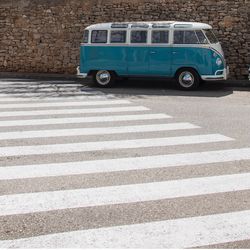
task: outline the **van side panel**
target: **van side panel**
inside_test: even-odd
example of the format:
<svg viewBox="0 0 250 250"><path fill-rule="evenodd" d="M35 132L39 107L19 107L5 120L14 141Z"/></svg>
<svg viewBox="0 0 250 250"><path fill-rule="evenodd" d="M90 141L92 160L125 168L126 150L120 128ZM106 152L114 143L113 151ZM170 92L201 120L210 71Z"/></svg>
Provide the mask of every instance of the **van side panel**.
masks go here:
<svg viewBox="0 0 250 250"><path fill-rule="evenodd" d="M87 73L92 70L115 70L118 75L127 75L127 47L113 46L81 46L81 56L80 63L81 61L80 68L81 72L86 73Z"/></svg>
<svg viewBox="0 0 250 250"><path fill-rule="evenodd" d="M118 75L125 76L161 76L174 77L177 70L183 67L191 67L196 69L200 75L214 75L216 71L225 66L223 64L219 67L215 64L216 60L213 56L213 52L210 48L194 47L163 47L141 46L90 46L81 46L80 61L80 73L88 73L92 70L114 70ZM151 52L157 52L152 54Z"/></svg>
<svg viewBox="0 0 250 250"><path fill-rule="evenodd" d="M173 47L172 72L172 76L173 78L175 74L178 69L182 67L191 67L196 69L200 75L211 75L215 72L213 72L212 57L211 51L209 48L189 47L180 47L175 46Z"/></svg>
<svg viewBox="0 0 250 250"><path fill-rule="evenodd" d="M80 72L83 73L88 73L88 70L86 68L86 63L87 61L85 55L85 51L86 47L82 45L80 47Z"/></svg>
<svg viewBox="0 0 250 250"><path fill-rule="evenodd" d="M171 47L163 47L141 46L90 46L81 46L80 61L80 71L83 73L87 73L92 70L99 70L103 69L108 70L114 70L118 75L127 76L171 76ZM152 55L151 52L156 52Z"/></svg>
<svg viewBox="0 0 250 250"><path fill-rule="evenodd" d="M128 75L135 76L144 76L149 75L149 47L147 46L128 46L127 49L127 57L128 71Z"/></svg>
<svg viewBox="0 0 250 250"><path fill-rule="evenodd" d="M172 72L172 47L168 46L154 47L153 46L149 48L149 58L150 56L149 65L149 72L151 76L157 76L170 77Z"/></svg>

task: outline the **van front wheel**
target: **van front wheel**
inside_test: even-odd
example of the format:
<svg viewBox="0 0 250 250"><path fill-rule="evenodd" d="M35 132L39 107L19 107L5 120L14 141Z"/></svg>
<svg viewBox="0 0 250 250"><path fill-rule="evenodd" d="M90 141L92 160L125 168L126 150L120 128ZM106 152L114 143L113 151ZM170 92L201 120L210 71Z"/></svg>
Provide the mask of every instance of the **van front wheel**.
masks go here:
<svg viewBox="0 0 250 250"><path fill-rule="evenodd" d="M176 80L179 87L180 88L186 90L191 90L196 89L199 87L200 83L200 78L198 74L195 70L191 69L183 69L179 71L178 71L176 75Z"/></svg>
<svg viewBox="0 0 250 250"><path fill-rule="evenodd" d="M104 88L106 88L110 87L114 84L115 80L115 74L111 71L104 70L101 70L94 72L93 77L94 83L95 81L96 86Z"/></svg>

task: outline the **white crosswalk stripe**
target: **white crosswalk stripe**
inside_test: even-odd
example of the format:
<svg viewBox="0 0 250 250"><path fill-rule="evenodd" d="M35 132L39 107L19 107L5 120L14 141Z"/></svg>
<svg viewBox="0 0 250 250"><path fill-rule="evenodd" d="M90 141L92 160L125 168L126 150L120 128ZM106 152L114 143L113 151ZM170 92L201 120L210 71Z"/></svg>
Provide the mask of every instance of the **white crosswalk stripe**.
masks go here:
<svg viewBox="0 0 250 250"><path fill-rule="evenodd" d="M230 242L250 240L250 208L247 203L229 206L222 209L222 205L212 213L209 208L203 207L204 215L196 214L196 208L203 205L194 202L195 197L204 200L209 197L218 203L223 202L216 195L235 197L250 191L250 171L250 147L232 147L235 139L225 135L208 132L201 127L185 121L173 121L174 117L161 113L156 113L145 106L139 106L135 102L118 98L112 94L108 94L83 86L75 81L27 82L23 80L10 82L2 80L0 85L0 226L0 248L20 247L25 248L55 248L59 247L90 248L185 248L205 246ZM149 203L155 203L160 214L156 222L153 216L139 222L126 222L132 210L125 210L130 206L143 205L145 209L151 209ZM163 219L165 212L160 203L170 207L179 199L188 199L189 205L194 212L191 218L184 212L188 207L183 208L182 213L176 208L176 218ZM87 216L89 225L76 225L68 218L67 222L52 220L53 226L44 223L40 216L62 215L68 211L73 218L77 214L82 217ZM93 221L97 218L106 218L107 214L111 214L120 207L119 218L108 226ZM133 156L119 156L130 150L135 151ZM84 152L94 155L92 159L86 159ZM59 158L68 153L68 161ZM88 214L95 209L99 209L97 214ZM29 229L31 225L36 230L30 234ZM174 177L173 171L179 171L179 175ZM230 167L228 171L219 164ZM124 139L124 135L129 135L131 139ZM216 172L216 165L220 166L220 171ZM100 134L109 139L100 139ZM216 145L216 149L211 150L211 145ZM177 151L169 154L165 150ZM194 175L197 168L201 173ZM124 182L128 175L131 179ZM63 225L66 229L58 230ZM144 214L143 209L137 213ZM94 137L89 142L89 136ZM145 149L148 154L142 154ZM20 231L19 225L24 225ZM176 146L180 146L181 152Z"/></svg>
<svg viewBox="0 0 250 250"><path fill-rule="evenodd" d="M22 111L12 111L0 112L0 117L8 117L25 116L29 116L50 115L54 115L75 114L80 114L109 113L127 112L140 111L148 111L149 109L145 107L141 106L128 106L126 107L122 107L102 108L91 108L83 109L85 108L79 109L71 109L45 110Z"/></svg>
<svg viewBox="0 0 250 250"><path fill-rule="evenodd" d="M0 140L22 139L27 138L36 138L57 137L70 136L93 135L112 134L129 133L152 132L166 131L175 130L195 129L199 128L199 127L189 123L172 123L168 124L158 124L148 125L126 126L115 127L89 128L70 129L50 130L26 131L10 132L0 133Z"/></svg>
<svg viewBox="0 0 250 250"><path fill-rule="evenodd" d="M249 239L250 231L250 210L246 211L205 216L172 220L132 225L121 226L106 228L94 229L41 236L31 238L2 242L0 240L0 246L4 248L35 248L38 246L42 248L129 248L189 248L228 242Z"/></svg>
<svg viewBox="0 0 250 250"><path fill-rule="evenodd" d="M65 124L87 123L108 122L130 121L138 121L157 120L171 118L171 116L164 114L139 114L135 115L123 115L101 116L82 117L60 118L43 119L21 120L13 120L1 121L0 126L1 127L22 126L48 125Z"/></svg>
<svg viewBox="0 0 250 250"><path fill-rule="evenodd" d="M40 145L30 146L4 147L0 150L0 157L20 156L31 155L56 154L64 153L83 152L97 151L108 150L145 148L181 145L198 144L216 142L222 142L231 141L234 139L218 134L209 134L205 135L186 136L174 137L158 138L148 139L126 140L109 141L76 143L68 144Z"/></svg>
<svg viewBox="0 0 250 250"><path fill-rule="evenodd" d="M35 103L19 104L21 103L15 104L1 104L0 109L1 110L7 109L24 108L36 108L55 107L69 107L69 106L73 107L82 106L86 106L113 105L129 104L132 102L125 100L105 100L103 101L87 101L77 102L73 102L61 103L63 102L55 103L57 102L51 103L41 103L37 102Z"/></svg>
<svg viewBox="0 0 250 250"><path fill-rule="evenodd" d="M246 160L250 160L250 148L241 148L243 149L238 149L192 153L165 155L141 157L105 160L89 161L80 162L60 163L44 164L20 166L0 167L0 180L22 179L29 178L75 175L114 172L120 171L139 170L145 169L164 168L181 166L217 163Z"/></svg>
<svg viewBox="0 0 250 250"><path fill-rule="evenodd" d="M157 182L142 184L118 186L100 188L60 191L35 193L23 194L0 196L0 216L16 214L31 213L45 211L83 207L87 207L107 205L128 203L166 199L173 198L208 194L234 191L250 189L250 174L242 174L199 178L162 182Z"/></svg>

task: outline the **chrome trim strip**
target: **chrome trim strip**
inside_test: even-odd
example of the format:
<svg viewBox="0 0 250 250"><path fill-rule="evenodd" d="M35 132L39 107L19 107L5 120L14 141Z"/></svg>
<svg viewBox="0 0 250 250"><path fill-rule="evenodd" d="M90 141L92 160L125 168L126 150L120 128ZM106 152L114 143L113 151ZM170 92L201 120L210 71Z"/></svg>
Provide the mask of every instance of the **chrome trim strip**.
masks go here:
<svg viewBox="0 0 250 250"><path fill-rule="evenodd" d="M162 44L164 43L140 43L136 44L126 43L115 43L109 44L111 43L96 44L82 43L79 45L89 47L160 47L177 48L181 48L185 47L192 48L200 48L209 49L211 48L207 45L199 44L195 45L189 44L178 45L170 43Z"/></svg>

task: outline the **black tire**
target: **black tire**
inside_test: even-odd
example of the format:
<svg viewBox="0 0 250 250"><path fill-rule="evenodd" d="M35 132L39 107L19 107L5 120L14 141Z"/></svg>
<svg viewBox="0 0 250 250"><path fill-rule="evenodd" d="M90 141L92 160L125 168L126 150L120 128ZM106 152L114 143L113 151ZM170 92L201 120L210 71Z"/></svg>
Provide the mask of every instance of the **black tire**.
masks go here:
<svg viewBox="0 0 250 250"><path fill-rule="evenodd" d="M199 75L194 69L186 68L182 68L184 69L180 69L176 74L176 76L175 76L178 87L183 90L192 90L196 89L200 86L201 80Z"/></svg>
<svg viewBox="0 0 250 250"><path fill-rule="evenodd" d="M113 86L115 82L116 78L116 76L114 72L105 70L101 70L93 72L93 80L95 84L95 86L103 88L109 88Z"/></svg>

